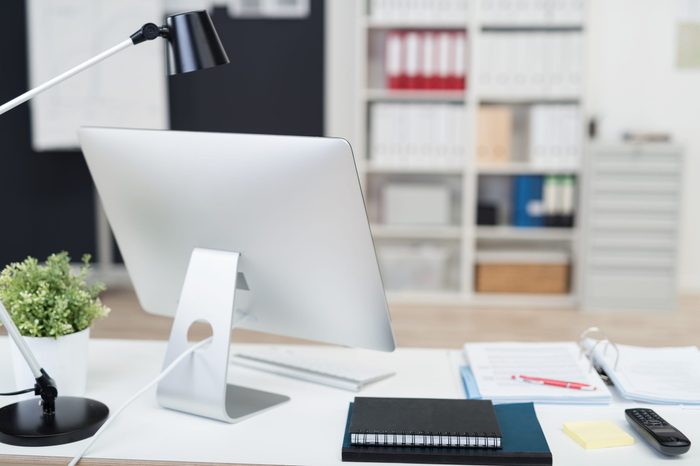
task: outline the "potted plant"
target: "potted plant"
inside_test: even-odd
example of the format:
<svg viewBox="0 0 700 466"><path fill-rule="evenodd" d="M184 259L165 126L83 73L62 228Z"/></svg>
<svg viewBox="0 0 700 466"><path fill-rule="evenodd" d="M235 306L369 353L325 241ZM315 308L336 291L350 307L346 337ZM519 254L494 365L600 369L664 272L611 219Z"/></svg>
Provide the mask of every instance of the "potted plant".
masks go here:
<svg viewBox="0 0 700 466"><path fill-rule="evenodd" d="M81 395L85 393L87 373L87 355L90 326L94 321L107 315L110 310L102 304L98 296L105 288L102 283L88 285L87 280L90 256L85 254L82 259L82 265L77 273L72 273L69 254L63 252L49 256L44 264L40 264L34 257L29 257L22 262L9 264L0 274L0 298L38 361L56 381L59 391L63 395ZM11 349L15 380L18 390L34 386L34 378L16 346L11 342Z"/></svg>

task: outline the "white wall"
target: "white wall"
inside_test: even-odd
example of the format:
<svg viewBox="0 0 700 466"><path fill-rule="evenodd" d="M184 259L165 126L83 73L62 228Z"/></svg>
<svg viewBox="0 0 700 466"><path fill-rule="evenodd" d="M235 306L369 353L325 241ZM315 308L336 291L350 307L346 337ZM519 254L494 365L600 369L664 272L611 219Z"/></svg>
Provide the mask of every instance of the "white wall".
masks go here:
<svg viewBox="0 0 700 466"><path fill-rule="evenodd" d="M633 129L668 131L685 149L685 183L682 211L680 285L683 291L700 292L700 69L680 70L675 67L676 39L676 0L589 0L588 58L587 97L591 113L600 116L601 137L607 139L617 139L623 130Z"/></svg>

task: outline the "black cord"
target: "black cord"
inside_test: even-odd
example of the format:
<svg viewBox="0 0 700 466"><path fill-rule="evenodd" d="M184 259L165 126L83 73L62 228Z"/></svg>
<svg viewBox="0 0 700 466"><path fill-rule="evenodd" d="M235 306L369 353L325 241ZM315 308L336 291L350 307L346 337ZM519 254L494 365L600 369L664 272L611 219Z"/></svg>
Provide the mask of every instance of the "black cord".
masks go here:
<svg viewBox="0 0 700 466"><path fill-rule="evenodd" d="M4 393L0 393L0 396L12 396L19 395L31 392L33 392L36 390L33 388L29 388L27 389L14 392Z"/></svg>

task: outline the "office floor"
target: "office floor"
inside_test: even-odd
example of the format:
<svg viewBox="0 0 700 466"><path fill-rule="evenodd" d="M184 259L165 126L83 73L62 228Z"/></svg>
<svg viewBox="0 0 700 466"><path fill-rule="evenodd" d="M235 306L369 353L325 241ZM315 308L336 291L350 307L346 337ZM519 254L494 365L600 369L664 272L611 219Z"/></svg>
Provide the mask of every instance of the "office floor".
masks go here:
<svg viewBox="0 0 700 466"><path fill-rule="evenodd" d="M489 341L518 340L522 341L563 340L577 339L581 331L591 326L597 326L605 330L612 339L622 343L657 346L666 345L700 345L700 296L683 296L680 301L679 309L674 312L624 312L586 313L570 309L516 309L415 306L392 306L391 313L397 342L401 346L460 348L465 341ZM95 325L91 336L101 338L168 339L171 319L147 314L140 307L133 291L126 288L110 290L103 295L103 301L113 309L111 315ZM258 342L293 342L297 340L241 330L234 333L235 341ZM192 332L195 337L200 337L206 332L202 327Z"/></svg>

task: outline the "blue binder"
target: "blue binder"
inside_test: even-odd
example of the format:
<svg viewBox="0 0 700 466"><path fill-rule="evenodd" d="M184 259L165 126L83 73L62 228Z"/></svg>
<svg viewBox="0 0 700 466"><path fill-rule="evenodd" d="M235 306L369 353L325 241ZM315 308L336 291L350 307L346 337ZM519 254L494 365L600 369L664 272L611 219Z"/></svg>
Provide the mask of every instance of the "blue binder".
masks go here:
<svg viewBox="0 0 700 466"><path fill-rule="evenodd" d="M513 225L520 227L538 227L544 225L544 218L542 214L541 204L543 197L543 189L544 177L536 175L520 175L513 178ZM539 203L540 209L536 208Z"/></svg>

